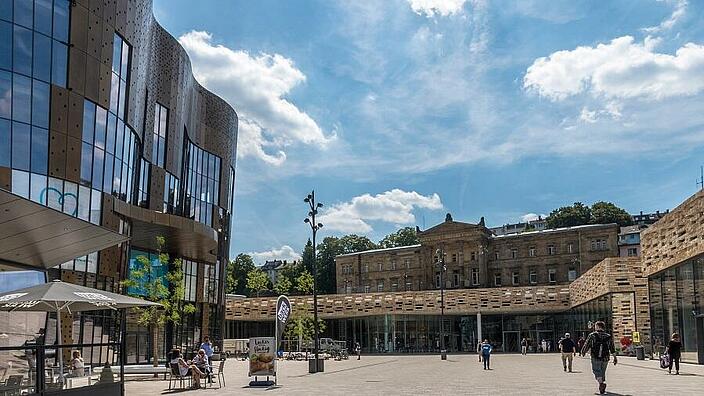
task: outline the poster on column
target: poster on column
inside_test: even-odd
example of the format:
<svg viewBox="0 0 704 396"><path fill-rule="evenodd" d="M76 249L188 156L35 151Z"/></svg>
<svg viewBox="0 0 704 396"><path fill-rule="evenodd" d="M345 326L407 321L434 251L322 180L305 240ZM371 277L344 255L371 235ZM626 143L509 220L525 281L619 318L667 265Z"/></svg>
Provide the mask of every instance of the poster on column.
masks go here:
<svg viewBox="0 0 704 396"><path fill-rule="evenodd" d="M271 376L275 375L275 354L276 350L275 339L274 337L254 337L249 339L249 376Z"/></svg>

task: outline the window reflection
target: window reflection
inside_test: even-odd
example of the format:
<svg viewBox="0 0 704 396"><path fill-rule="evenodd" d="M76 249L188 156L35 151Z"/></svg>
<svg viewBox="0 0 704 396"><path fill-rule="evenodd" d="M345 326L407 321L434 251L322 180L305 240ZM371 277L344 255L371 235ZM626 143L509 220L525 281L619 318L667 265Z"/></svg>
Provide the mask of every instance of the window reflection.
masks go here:
<svg viewBox="0 0 704 396"><path fill-rule="evenodd" d="M189 217L197 221L208 225L212 225L213 215L213 207L219 204L219 193L221 158L202 149L188 140L185 162L186 166L185 206L184 213Z"/></svg>

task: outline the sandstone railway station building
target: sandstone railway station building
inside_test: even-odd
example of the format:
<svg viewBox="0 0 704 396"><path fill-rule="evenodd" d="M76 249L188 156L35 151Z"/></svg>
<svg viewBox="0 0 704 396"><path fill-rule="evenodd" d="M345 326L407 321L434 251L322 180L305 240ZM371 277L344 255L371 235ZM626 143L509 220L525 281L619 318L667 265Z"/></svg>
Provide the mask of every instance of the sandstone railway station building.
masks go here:
<svg viewBox="0 0 704 396"><path fill-rule="evenodd" d="M479 339L487 338L502 352L518 352L522 338L527 338L534 352L545 339L554 351L559 338L568 331L575 339L586 335L595 321L605 320L619 348L626 348L636 331L647 353L664 344L675 330L682 335L685 361L704 363L704 192L698 192L641 233L642 257L619 257L617 224L591 225L496 235L481 220L476 224L454 221L449 213L445 222L418 233L421 244L405 247L373 250L337 256L336 261L337 294L318 296L319 314L326 322L325 337L360 343L366 353L414 353L437 352L441 344L441 285L444 290L444 324L445 344L449 352L474 352ZM226 302L225 338L241 338L272 334L275 299L230 297ZM292 297L294 309L312 309L312 296ZM439 262L444 262L445 270L441 276Z"/></svg>

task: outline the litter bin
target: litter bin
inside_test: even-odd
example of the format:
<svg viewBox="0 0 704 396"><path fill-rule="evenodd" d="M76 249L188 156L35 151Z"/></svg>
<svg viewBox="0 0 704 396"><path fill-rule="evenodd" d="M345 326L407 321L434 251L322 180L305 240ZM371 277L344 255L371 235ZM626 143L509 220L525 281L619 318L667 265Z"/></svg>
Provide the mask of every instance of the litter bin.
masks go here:
<svg viewBox="0 0 704 396"><path fill-rule="evenodd" d="M442 351L441 349L441 360L447 360L447 350L443 349Z"/></svg>
<svg viewBox="0 0 704 396"><path fill-rule="evenodd" d="M645 360L645 354L644 347L642 346L636 346L635 348L637 361L638 360Z"/></svg>
<svg viewBox="0 0 704 396"><path fill-rule="evenodd" d="M320 358L318 360L317 369L315 364L316 360L313 358L308 360L309 364L309 373L325 372L324 371L324 359Z"/></svg>

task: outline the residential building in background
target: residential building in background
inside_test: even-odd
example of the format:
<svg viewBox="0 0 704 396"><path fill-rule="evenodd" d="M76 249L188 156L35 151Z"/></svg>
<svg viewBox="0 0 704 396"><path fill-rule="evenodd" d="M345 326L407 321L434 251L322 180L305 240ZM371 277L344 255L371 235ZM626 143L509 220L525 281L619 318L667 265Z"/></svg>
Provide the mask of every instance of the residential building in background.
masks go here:
<svg viewBox="0 0 704 396"><path fill-rule="evenodd" d="M272 284L275 285L278 279L278 275L281 271L289 266L294 266L298 263L295 261L289 262L286 260L267 260L263 265L258 267L267 274Z"/></svg>
<svg viewBox="0 0 704 396"><path fill-rule="evenodd" d="M640 242L640 231L648 227L645 225L633 225L631 226L626 226L620 227L618 238L619 256L624 257L639 257L641 253Z"/></svg>
<svg viewBox="0 0 704 396"><path fill-rule="evenodd" d="M538 218L527 222L522 222L507 224L501 226L493 227L489 228L491 232L495 235L499 235L512 234L519 233L527 231L540 231L548 228L546 219L542 218L542 216L538 216Z"/></svg>
<svg viewBox="0 0 704 396"><path fill-rule="evenodd" d="M653 224L663 217L669 213L669 209L664 212L658 211L651 213L644 213L641 210L640 213L631 215L633 219L634 225L643 225L647 226Z"/></svg>
<svg viewBox="0 0 704 396"><path fill-rule="evenodd" d="M229 257L238 121L236 112L224 101L200 86L193 76L187 53L155 20L151 1L28 0L2 3L0 15L0 98L8 98L0 108L0 193L7 210L0 214L0 223L5 229L31 223L32 230L16 229L16 237L0 245L0 264L5 268L31 270L42 264L51 268L33 278L35 282L56 279L114 292L127 292L120 282L129 277L140 255L149 258L156 273L164 275L172 264L162 265L157 257L157 236L165 237L164 253L183 262L184 301L195 306L196 312L184 315L178 325L166 324L159 337L161 356L174 345L190 351L205 334L220 343L224 316L224 267ZM116 339L115 315L110 311L62 316L65 327L63 344ZM152 337L131 317L127 328L127 363L141 363L151 360ZM83 350L86 362L105 364L106 351ZM47 337L55 331L56 318L49 314L45 324ZM0 285L14 279L0 272ZM35 333L40 329L26 329L27 333ZM137 287L131 293L145 293Z"/></svg>

